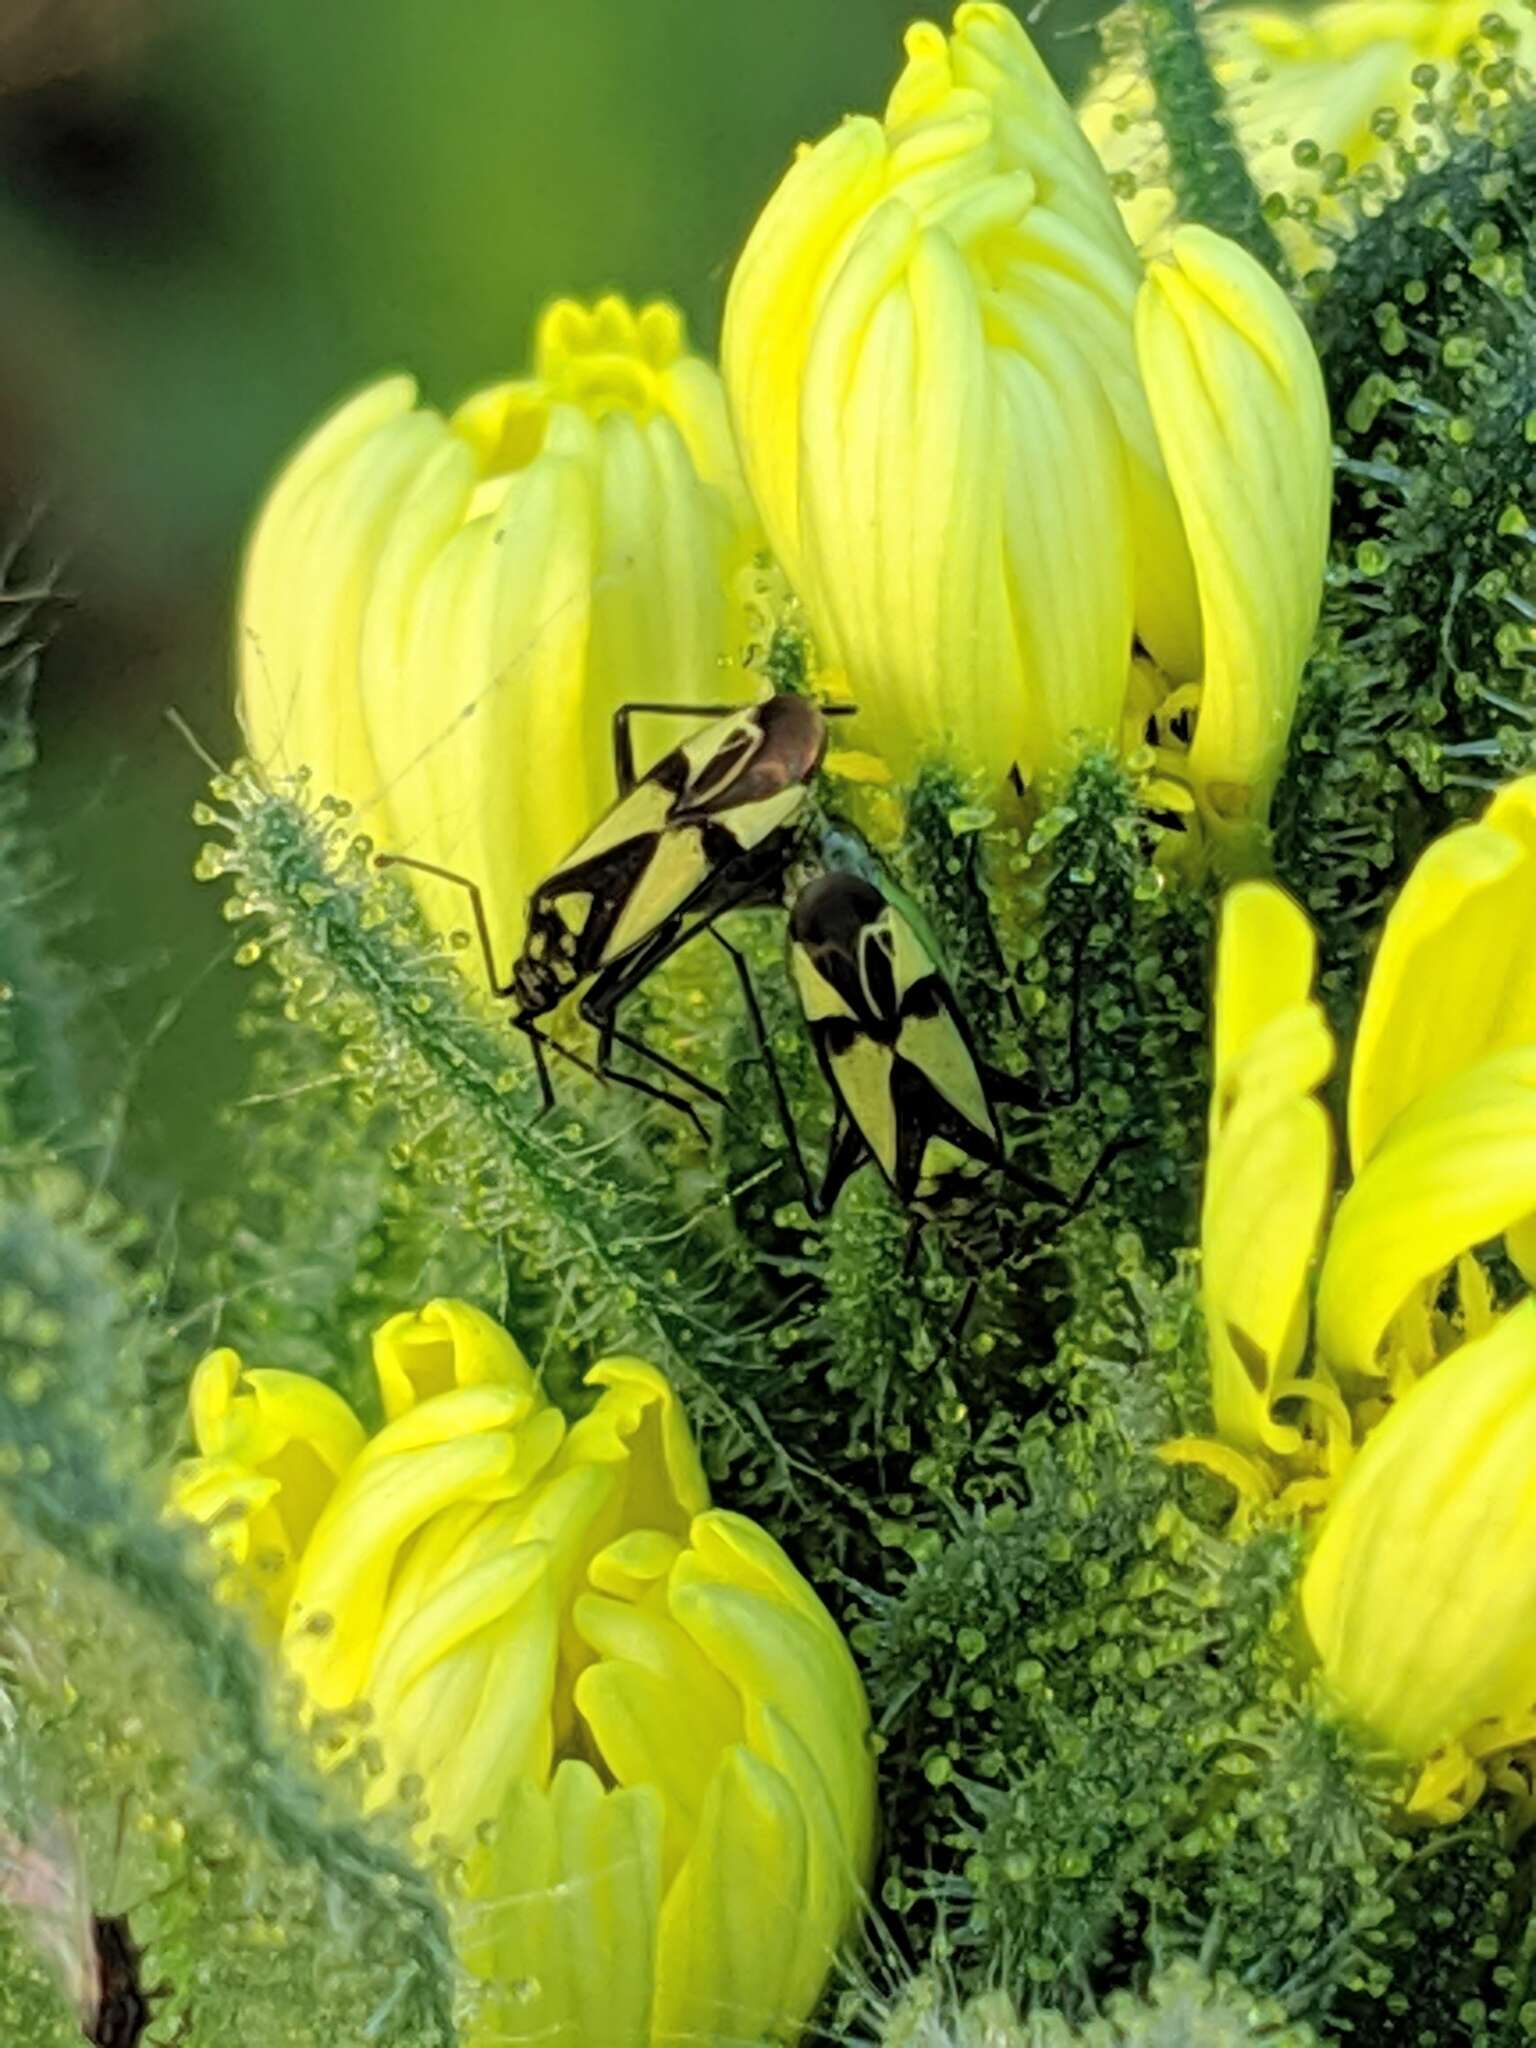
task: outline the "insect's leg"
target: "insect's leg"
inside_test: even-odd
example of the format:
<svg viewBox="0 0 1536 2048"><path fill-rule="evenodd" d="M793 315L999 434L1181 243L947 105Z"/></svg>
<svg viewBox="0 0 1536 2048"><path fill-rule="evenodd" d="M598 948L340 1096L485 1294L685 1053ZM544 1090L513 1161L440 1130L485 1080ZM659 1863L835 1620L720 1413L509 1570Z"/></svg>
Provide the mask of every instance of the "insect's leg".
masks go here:
<svg viewBox="0 0 1536 2048"><path fill-rule="evenodd" d="M782 1130L802 1188L806 1208L813 1216L818 1214L816 1193L805 1162L793 1117L746 960L733 943L724 938L716 927L710 926L711 935L726 952L733 963L772 1090Z"/></svg>
<svg viewBox="0 0 1536 2048"><path fill-rule="evenodd" d="M1054 1209L1071 1211L1071 1205L1065 1202L1060 1190L1047 1180L1018 1166L1011 1159L1001 1158L995 1164L1008 1181L1042 1205Z"/></svg>
<svg viewBox="0 0 1536 2048"><path fill-rule="evenodd" d="M840 1115L832 1133L822 1185L813 1214L828 1216L846 1183L871 1157L864 1138L850 1119Z"/></svg>
<svg viewBox="0 0 1536 2048"><path fill-rule="evenodd" d="M613 1070L604 1073L603 1077L653 1100L663 1103L679 1111L694 1127L701 1141L707 1145L708 1133L694 1104L681 1094L651 1082L642 1076L629 1072Z"/></svg>
<svg viewBox="0 0 1536 2048"><path fill-rule="evenodd" d="M724 1093L650 1046L637 1035L624 1031L610 1017L607 1022L598 1062L598 1072L626 1086L633 1077L611 1067L611 1047L615 1041L662 1071L690 1086L722 1108L729 1108L728 1099Z"/></svg>
<svg viewBox="0 0 1536 2048"><path fill-rule="evenodd" d="M909 1225L901 1269L903 1279L909 1279L915 1270L921 1246L926 1221L921 1216L913 1216Z"/></svg>
<svg viewBox="0 0 1536 2048"><path fill-rule="evenodd" d="M958 1350L962 1342L979 1294L981 1275L973 1272L969 1278L958 1310L950 1325L949 1344L952 1349Z"/></svg>
<svg viewBox="0 0 1536 2048"><path fill-rule="evenodd" d="M384 853L375 856L374 866L381 870L393 867L406 867L452 883L464 889L469 898L481 949L490 992L498 998L513 994L515 983L511 980L502 983L498 977L481 885L470 877L430 862L401 854Z"/></svg>
<svg viewBox="0 0 1536 2048"><path fill-rule="evenodd" d="M552 1111L555 1105L555 1097L544 1049L547 1042L544 1035L530 1020L521 1017L515 1020L518 1029L524 1032L530 1042L541 1099L540 1115L545 1115Z"/></svg>
<svg viewBox="0 0 1536 2048"><path fill-rule="evenodd" d="M1136 1149L1137 1140L1121 1136L1110 1141L1103 1149L1066 1208L1067 1218L1075 1217L1084 1210L1101 1179L1114 1160L1128 1151Z"/></svg>
<svg viewBox="0 0 1536 2048"><path fill-rule="evenodd" d="M636 783L630 720L633 715L654 715L703 718L725 716L735 711L753 708L748 704L688 704L673 702L633 701L618 707L613 715L612 726L613 759L616 788L620 797L629 795Z"/></svg>

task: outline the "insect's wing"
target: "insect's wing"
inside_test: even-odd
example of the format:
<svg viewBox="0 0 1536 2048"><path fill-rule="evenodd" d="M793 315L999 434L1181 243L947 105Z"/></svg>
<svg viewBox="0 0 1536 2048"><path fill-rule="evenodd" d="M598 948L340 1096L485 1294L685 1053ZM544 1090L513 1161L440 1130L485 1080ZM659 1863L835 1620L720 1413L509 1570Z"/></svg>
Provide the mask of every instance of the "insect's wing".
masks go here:
<svg viewBox="0 0 1536 2048"><path fill-rule="evenodd" d="M788 693L777 695L704 729L677 749L689 769L674 812L677 818L713 822L743 851L751 851L796 819L809 803L809 787L826 749L826 723L820 711L806 699Z"/></svg>
<svg viewBox="0 0 1536 2048"><path fill-rule="evenodd" d="M964 1016L949 984L905 920L893 912L892 923L899 1011L893 1089L899 1127L897 1188L904 1200L922 1203L980 1177L1002 1158L1001 1134Z"/></svg>

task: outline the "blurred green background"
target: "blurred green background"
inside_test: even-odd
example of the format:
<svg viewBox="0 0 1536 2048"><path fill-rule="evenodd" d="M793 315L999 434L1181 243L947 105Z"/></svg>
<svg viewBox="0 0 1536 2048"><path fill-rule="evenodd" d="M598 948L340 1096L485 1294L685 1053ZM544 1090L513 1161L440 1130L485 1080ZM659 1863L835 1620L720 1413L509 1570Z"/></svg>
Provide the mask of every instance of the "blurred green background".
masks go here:
<svg viewBox="0 0 1536 2048"><path fill-rule="evenodd" d="M62 557L72 598L42 676L37 806L66 859L74 951L88 966L131 1109L128 1165L151 1184L195 1190L219 1178L218 1106L240 1090L240 1049L231 1025L242 994L216 895L189 877L200 834L187 818L206 771L166 716L173 706L220 759L236 750L230 695L231 598L242 532L273 465L339 393L391 367L411 368L434 403L522 367L532 316L555 293L668 293L685 308L697 343L712 352L732 257L799 139L820 134L848 109L878 109L899 65L905 0L326 0L0 0L0 533L45 507L33 560ZM1092 63L1098 0L1050 0L1030 21L1047 59L1069 85Z"/></svg>

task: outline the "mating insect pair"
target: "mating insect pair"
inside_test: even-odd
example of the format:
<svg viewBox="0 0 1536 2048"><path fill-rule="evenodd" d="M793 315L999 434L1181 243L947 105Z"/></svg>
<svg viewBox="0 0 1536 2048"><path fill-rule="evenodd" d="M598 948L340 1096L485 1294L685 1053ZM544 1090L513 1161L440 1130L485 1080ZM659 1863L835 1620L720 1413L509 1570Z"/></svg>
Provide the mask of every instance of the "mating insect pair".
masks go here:
<svg viewBox="0 0 1536 2048"><path fill-rule="evenodd" d="M492 992L517 1004L512 1021L531 1040L546 1106L553 1103L545 1047L586 1064L544 1032L539 1023L570 995L597 1036L596 1074L671 1104L698 1123L693 1105L668 1085L613 1065L616 1046L723 1105L726 1098L617 1022L623 1000L695 936L707 930L734 963L812 1213L826 1213L853 1172L870 1160L919 1222L971 1199L985 1176L999 1170L1037 1190L1007 1159L995 1104L1018 1094L1017 1084L981 1061L949 982L909 918L868 879L850 872L823 873L796 892L789 906L790 973L835 1104L834 1126L820 1191L811 1188L746 962L717 926L730 909L781 904L805 835L814 781L827 747L827 714L799 694L780 693L747 707L634 704L618 710L613 724L617 801L530 899L524 945L508 979L499 979L480 887L471 879L410 855L380 855L379 866L408 866L452 882L468 891ZM715 718L639 777L634 772L631 718L641 712Z"/></svg>

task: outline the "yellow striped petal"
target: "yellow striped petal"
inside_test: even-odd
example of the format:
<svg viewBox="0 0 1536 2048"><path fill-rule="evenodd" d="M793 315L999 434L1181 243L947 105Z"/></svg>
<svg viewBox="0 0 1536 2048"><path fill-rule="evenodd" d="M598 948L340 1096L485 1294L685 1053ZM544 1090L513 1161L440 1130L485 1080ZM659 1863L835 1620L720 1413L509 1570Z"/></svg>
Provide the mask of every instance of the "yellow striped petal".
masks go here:
<svg viewBox="0 0 1536 2048"><path fill-rule="evenodd" d="M1199 226L1177 232L1166 257L1150 267L1135 316L1138 359L1194 565L1203 629L1203 684L1189 767L1208 823L1229 865L1249 865L1283 761L1303 667L1317 622L1328 540L1331 493L1331 435L1320 368L1299 317L1272 278L1241 247Z"/></svg>
<svg viewBox="0 0 1536 2048"><path fill-rule="evenodd" d="M535 2043L541 2048L654 2048L651 2021L660 1894L661 1801L651 1786L607 1792L587 1763L561 1762L547 1791L527 1779L511 1787L492 1843L470 1859L467 1899L455 1916L460 1952L468 1971L485 1987L475 2002L469 2038L491 2044Z"/></svg>
<svg viewBox="0 0 1536 2048"><path fill-rule="evenodd" d="M1317 1290L1318 1347L1338 1370L1362 1378L1381 1377L1388 1369L1379 1351L1392 1320L1421 1286L1436 1279L1464 1252L1503 1233L1536 1213L1536 1043L1493 1053L1435 1088L1399 1115L1338 1207Z"/></svg>
<svg viewBox="0 0 1536 2048"><path fill-rule="evenodd" d="M1489 1052L1536 1041L1536 777L1526 777L1501 790L1478 823L1459 827L1433 842L1418 858L1387 918L1369 981L1357 1035L1349 1098L1349 1145L1357 1172L1373 1157L1398 1116L1414 1102Z"/></svg>
<svg viewBox="0 0 1536 2048"><path fill-rule="evenodd" d="M413 1602L368 1675L365 1689L394 1781L415 1773L424 1781L428 1809L425 1832L463 1847L482 1823L497 1816L510 1784L523 1777L541 1783L549 1771L552 1749L552 1706L558 1646L557 1596L543 1545L502 1545L492 1556L442 1577L427 1596Z"/></svg>
<svg viewBox="0 0 1536 2048"><path fill-rule="evenodd" d="M1536 1304L1524 1303L1481 1340L1464 1346L1413 1388L1369 1434L1325 1519L1301 1586L1303 1611L1327 1679L1346 1710L1408 1758L1420 1759L1488 1718L1528 1711L1536 1692Z"/></svg>
<svg viewBox="0 0 1536 2048"><path fill-rule="evenodd" d="M686 1863L664 1900L659 1930L656 1995L651 2038L654 2048L696 2048L699 2042L754 2042L788 2035L807 2015L795 2009L797 1957L801 1942L807 1854L805 1816L783 1776L742 1746L727 1751L711 1783L699 1830Z"/></svg>
<svg viewBox="0 0 1536 2048"><path fill-rule="evenodd" d="M295 1585L284 1636L285 1656L317 1708L331 1709L350 1704L361 1693L374 1655L390 1579L403 1546L444 1509L466 1500L483 1502L505 1497L518 1456L513 1428L527 1404L510 1390L471 1386L409 1410L379 1433L351 1466L315 1528Z"/></svg>

